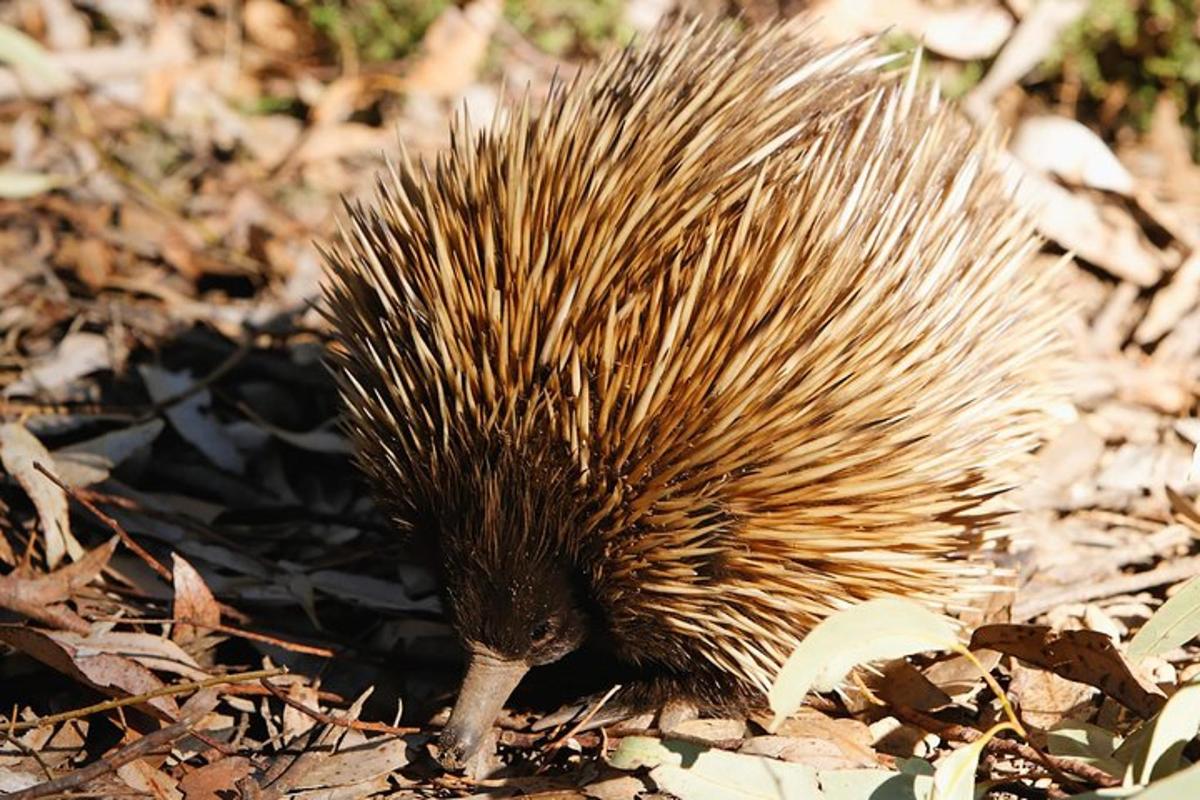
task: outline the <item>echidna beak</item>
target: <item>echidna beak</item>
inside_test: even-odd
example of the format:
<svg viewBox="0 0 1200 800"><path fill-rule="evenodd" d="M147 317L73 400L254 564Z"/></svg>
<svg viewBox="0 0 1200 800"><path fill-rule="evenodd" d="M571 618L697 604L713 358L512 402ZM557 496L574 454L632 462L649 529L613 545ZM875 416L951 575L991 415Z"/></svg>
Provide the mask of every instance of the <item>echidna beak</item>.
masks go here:
<svg viewBox="0 0 1200 800"><path fill-rule="evenodd" d="M522 661L506 660L485 649L477 648L471 653L466 674L458 697L449 719L438 740L438 762L448 770L461 770L478 749L509 696L530 667Z"/></svg>

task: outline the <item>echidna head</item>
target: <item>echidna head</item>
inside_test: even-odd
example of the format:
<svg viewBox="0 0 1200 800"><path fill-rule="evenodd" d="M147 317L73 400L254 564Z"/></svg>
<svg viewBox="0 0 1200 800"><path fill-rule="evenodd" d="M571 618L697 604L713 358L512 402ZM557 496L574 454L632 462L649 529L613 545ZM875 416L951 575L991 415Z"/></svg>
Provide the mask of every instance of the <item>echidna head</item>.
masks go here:
<svg viewBox="0 0 1200 800"><path fill-rule="evenodd" d="M503 458L500 463L471 470L465 485L443 500L446 506L437 516L437 539L450 616L468 654L468 668L455 707L439 741L440 759L445 767L460 767L473 753L515 687L530 667L554 662L581 646L588 633L589 621L585 608L587 590L582 574L577 570L573 542L578 541L577 520L565 475L518 458Z"/></svg>

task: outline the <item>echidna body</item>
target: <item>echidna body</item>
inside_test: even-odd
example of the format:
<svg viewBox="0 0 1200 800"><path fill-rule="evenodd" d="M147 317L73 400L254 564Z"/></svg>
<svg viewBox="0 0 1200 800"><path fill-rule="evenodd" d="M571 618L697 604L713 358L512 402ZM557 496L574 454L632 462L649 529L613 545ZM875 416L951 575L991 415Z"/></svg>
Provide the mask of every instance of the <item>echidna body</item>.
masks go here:
<svg viewBox="0 0 1200 800"><path fill-rule="evenodd" d="M1028 222L1011 203L989 139L971 131L909 80L902 85L877 74L870 41L825 50L802 42L788 26L741 37L715 27L677 29L611 57L586 76L554 89L539 116L526 109L479 135L456 130L450 150L429 167L404 162L381 181L375 206L355 208L330 261L329 305L339 341L334 355L362 465L398 527L427 543L443 576L451 617L471 657L467 677L442 741L447 765L467 757L525 671L592 641L681 693L761 694L803 634L831 610L889 593L941 602L978 587L985 573L969 557L996 520L987 500L1011 486L1014 465L1035 444L1044 401L1035 374L1047 356L1056 309L1026 263L1039 244Z"/></svg>

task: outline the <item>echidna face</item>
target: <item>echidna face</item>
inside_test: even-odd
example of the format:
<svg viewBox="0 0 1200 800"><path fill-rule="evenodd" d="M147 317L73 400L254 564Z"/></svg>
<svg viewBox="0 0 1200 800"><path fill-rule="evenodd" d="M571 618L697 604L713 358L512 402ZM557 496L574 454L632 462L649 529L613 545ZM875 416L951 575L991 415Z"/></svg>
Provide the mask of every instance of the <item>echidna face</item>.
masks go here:
<svg viewBox="0 0 1200 800"><path fill-rule="evenodd" d="M564 473L538 463L538 457L520 453L503 455L497 463L480 465L457 478L460 482L436 500L442 508L430 509L433 538L440 554L443 583L450 616L468 654L468 668L455 707L439 742L442 764L455 768L473 753L518 682L531 667L555 661L581 646L590 628L585 608L588 587L576 569L571 542L578 541L577 517Z"/></svg>
<svg viewBox="0 0 1200 800"><path fill-rule="evenodd" d="M457 556L447 557L445 565L445 587L455 628L469 652L484 648L502 659L521 662L530 667L554 662L579 647L586 636L587 622L578 602L568 566L519 551L498 554L475 552L465 562Z"/></svg>

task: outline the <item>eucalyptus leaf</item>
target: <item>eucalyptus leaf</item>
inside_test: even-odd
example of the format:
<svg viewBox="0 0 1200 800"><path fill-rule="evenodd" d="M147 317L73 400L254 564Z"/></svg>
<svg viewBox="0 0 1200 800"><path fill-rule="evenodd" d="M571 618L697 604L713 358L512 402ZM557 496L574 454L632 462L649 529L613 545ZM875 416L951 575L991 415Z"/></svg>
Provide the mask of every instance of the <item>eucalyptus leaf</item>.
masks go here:
<svg viewBox="0 0 1200 800"><path fill-rule="evenodd" d="M648 737L625 737L609 759L610 765L622 769L651 768L650 777L659 788L683 800L824 800L817 778L816 770L806 765L706 748L695 743L676 740L661 740Z"/></svg>
<svg viewBox="0 0 1200 800"><path fill-rule="evenodd" d="M0 62L9 63L19 70L37 79L49 88L60 89L71 86L74 82L70 74L48 54L41 44L24 33L8 25L0 24Z"/></svg>
<svg viewBox="0 0 1200 800"><path fill-rule="evenodd" d="M783 665L768 695L770 706L775 716L770 728L773 733L784 719L800 708L809 690L827 691L836 687L853 667L861 663L896 658L931 650L949 650L959 644L956 623L913 601L896 598L883 598L866 602L833 614L814 627Z"/></svg>
<svg viewBox="0 0 1200 800"><path fill-rule="evenodd" d="M9 199L23 199L42 194L69 183L70 179L64 176L42 173L8 169L0 169L0 198Z"/></svg>
<svg viewBox="0 0 1200 800"><path fill-rule="evenodd" d="M1176 692L1157 715L1130 738L1129 765L1126 771L1125 780L1127 784L1148 785L1179 770L1182 764L1182 751L1196 736L1200 728L1200 684L1188 684Z"/></svg>
<svg viewBox="0 0 1200 800"><path fill-rule="evenodd" d="M1185 582L1180 589L1158 609L1132 639L1128 645L1127 652L1131 660L1160 655L1186 643L1200 634L1200 575Z"/></svg>

